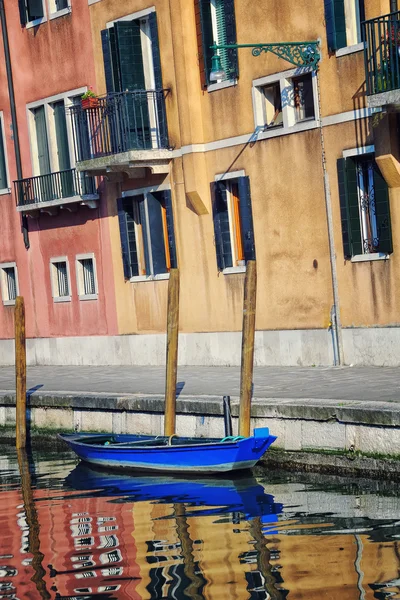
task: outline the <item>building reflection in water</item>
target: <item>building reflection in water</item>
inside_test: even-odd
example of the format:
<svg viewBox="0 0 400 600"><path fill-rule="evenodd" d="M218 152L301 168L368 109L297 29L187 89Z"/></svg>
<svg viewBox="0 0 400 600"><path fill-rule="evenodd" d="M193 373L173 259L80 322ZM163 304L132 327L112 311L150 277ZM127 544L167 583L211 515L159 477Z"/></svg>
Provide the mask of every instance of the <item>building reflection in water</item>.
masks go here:
<svg viewBox="0 0 400 600"><path fill-rule="evenodd" d="M393 521L400 499L393 498L393 513L386 507L382 527L366 526L369 507L351 507L355 496L347 496L350 504L342 506L343 518L319 507L319 511L311 512L312 495L294 493L290 486L268 486L280 500L288 500L286 510L254 478L236 479L177 480L158 476L128 477L110 474L79 465L69 475L62 486L36 486L31 493L3 486L1 491L0 598L21 599L132 599L212 600L222 598L262 600L321 600L399 599L399 529Z"/></svg>

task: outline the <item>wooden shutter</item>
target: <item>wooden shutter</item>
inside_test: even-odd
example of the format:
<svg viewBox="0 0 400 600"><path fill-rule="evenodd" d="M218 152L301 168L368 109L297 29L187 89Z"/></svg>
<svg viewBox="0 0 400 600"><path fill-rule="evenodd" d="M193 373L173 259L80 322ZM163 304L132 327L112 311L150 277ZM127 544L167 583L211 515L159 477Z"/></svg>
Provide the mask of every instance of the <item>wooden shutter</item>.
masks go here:
<svg viewBox="0 0 400 600"><path fill-rule="evenodd" d="M115 31L118 53L120 70L121 86L121 91L145 90L145 83L143 61L141 42L140 21L135 19L134 21L117 21L115 24Z"/></svg>
<svg viewBox="0 0 400 600"><path fill-rule="evenodd" d="M324 0L325 10L325 21L326 27L328 48L329 52L332 52L347 45L346 32L346 24L345 17L344 0Z"/></svg>
<svg viewBox="0 0 400 600"><path fill-rule="evenodd" d="M221 271L226 268L233 266L232 251L230 234L229 217L227 199L227 190L223 183L220 182L211 184L213 211L214 230L216 254L218 269Z"/></svg>
<svg viewBox="0 0 400 600"><path fill-rule="evenodd" d="M27 13L26 9L25 0L18 0L19 11L20 19L21 26L25 26L25 25L27 21Z"/></svg>
<svg viewBox="0 0 400 600"><path fill-rule="evenodd" d="M150 256L149 253L149 240L147 223L146 214L146 210L144 196L142 196L139 202L139 209L141 228L142 230L143 246L144 253L145 271L146 276L151 274Z"/></svg>
<svg viewBox="0 0 400 600"><path fill-rule="evenodd" d="M390 211L389 193L387 185L375 161L374 162L374 183L375 205L377 227L379 243L378 243L377 251L389 254L393 252Z"/></svg>
<svg viewBox="0 0 400 600"><path fill-rule="evenodd" d="M337 163L338 169L339 192L341 213L344 256L348 258L352 256L362 254L363 250L361 235L360 218L357 179L356 161L348 157L348 159L339 159Z"/></svg>
<svg viewBox="0 0 400 600"><path fill-rule="evenodd" d="M149 193L147 195L147 206L151 251L154 275L167 273L167 269L163 225L161 205L155 194Z"/></svg>
<svg viewBox="0 0 400 600"><path fill-rule="evenodd" d="M44 14L43 9L43 5L42 0L26 0L27 12L27 17L29 21L32 21L41 18L43 18Z"/></svg>
<svg viewBox="0 0 400 600"><path fill-rule="evenodd" d="M37 142L38 158L40 175L46 174L50 173L50 161L48 145L47 131L45 117L45 109L43 105L35 109L34 114L35 125Z"/></svg>
<svg viewBox="0 0 400 600"><path fill-rule="evenodd" d="M4 189L8 188L8 183L7 179L6 166L5 155L6 149L3 137L2 123L0 119L0 189Z"/></svg>
<svg viewBox="0 0 400 600"><path fill-rule="evenodd" d="M153 66L154 72L155 89L160 91L163 87L162 80L162 76L160 54L158 32L157 19L156 12L152 12L149 16L149 24L152 49Z"/></svg>
<svg viewBox="0 0 400 600"><path fill-rule="evenodd" d="M255 260L256 256L252 211L249 176L238 178L239 196L240 200L239 205L242 239L244 257L246 261L251 260Z"/></svg>
<svg viewBox="0 0 400 600"><path fill-rule="evenodd" d="M209 77L211 69L211 60L213 52L210 47L214 44L213 34L210 0L198 0L199 2L200 15L201 33L202 60L204 65L205 82L208 86L210 82Z"/></svg>
<svg viewBox="0 0 400 600"><path fill-rule="evenodd" d="M236 44L237 39L236 34L236 24L235 15L234 0L218 0L223 3L224 18L225 24L225 34L226 44ZM227 56L228 60L227 73L228 79L238 78L239 74L238 61L238 49L227 49Z"/></svg>
<svg viewBox="0 0 400 600"><path fill-rule="evenodd" d="M66 119L64 101L60 101L53 104L54 113L57 148L59 163L59 170L67 170L71 168L69 149Z"/></svg>
<svg viewBox="0 0 400 600"><path fill-rule="evenodd" d="M166 213L168 244L170 256L170 260L171 268L176 268L177 266L176 244L175 239L174 225L174 221L172 203L172 199L171 190L165 190L162 194L163 198L163 202L165 207Z"/></svg>
<svg viewBox="0 0 400 600"><path fill-rule="evenodd" d="M104 68L106 85L107 93L110 93L121 90L115 88L114 81L114 73L112 57L112 50L111 45L110 32L112 31L113 38L115 39L114 29L110 28L101 31L101 35L103 56Z"/></svg>
<svg viewBox="0 0 400 600"><path fill-rule="evenodd" d="M128 238L128 214L126 210L124 204L124 199L118 199L117 202L118 216L120 232L123 267L125 279L130 279L132 276L132 272L130 258L130 246Z"/></svg>

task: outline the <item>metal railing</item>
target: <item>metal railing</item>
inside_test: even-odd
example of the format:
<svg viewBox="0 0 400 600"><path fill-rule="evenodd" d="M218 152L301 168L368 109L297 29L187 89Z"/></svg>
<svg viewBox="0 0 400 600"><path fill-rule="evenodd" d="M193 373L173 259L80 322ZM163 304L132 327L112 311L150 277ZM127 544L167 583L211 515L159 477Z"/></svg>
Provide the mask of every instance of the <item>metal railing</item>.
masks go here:
<svg viewBox="0 0 400 600"><path fill-rule="evenodd" d="M152 91L140 90L109 94L104 97L91 99L92 105L85 108L82 104L73 106L69 109L72 120L76 161L82 161L132 150L169 148L165 103L166 90Z"/></svg>
<svg viewBox="0 0 400 600"><path fill-rule="evenodd" d="M17 202L17 206L35 205L47 202L78 196L92 195L96 193L96 187L95 178L76 171L76 169L70 169L61 171L14 181L14 186Z"/></svg>
<svg viewBox="0 0 400 600"><path fill-rule="evenodd" d="M365 58L366 86L367 95L371 95L384 92L395 90L400 88L400 12L395 12L363 22L363 39L365 42L365 47L364 54Z"/></svg>

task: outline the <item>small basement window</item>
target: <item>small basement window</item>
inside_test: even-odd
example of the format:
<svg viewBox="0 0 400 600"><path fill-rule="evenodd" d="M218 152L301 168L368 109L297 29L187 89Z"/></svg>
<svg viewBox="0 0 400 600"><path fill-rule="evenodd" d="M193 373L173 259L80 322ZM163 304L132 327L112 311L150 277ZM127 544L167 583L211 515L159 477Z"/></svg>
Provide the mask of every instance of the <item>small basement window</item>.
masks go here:
<svg viewBox="0 0 400 600"><path fill-rule="evenodd" d="M84 300L97 299L98 295L95 262L94 254L88 255L78 255L76 261L76 270L78 294L80 300Z"/></svg>
<svg viewBox="0 0 400 600"><path fill-rule="evenodd" d="M0 271L1 281L1 288L3 303L5 305L14 305L19 292L18 290L17 269L15 263L5 263L0 265L1 273Z"/></svg>
<svg viewBox="0 0 400 600"><path fill-rule="evenodd" d="M71 301L71 291L68 262L66 258L51 259L51 276L52 292L54 301L56 302Z"/></svg>

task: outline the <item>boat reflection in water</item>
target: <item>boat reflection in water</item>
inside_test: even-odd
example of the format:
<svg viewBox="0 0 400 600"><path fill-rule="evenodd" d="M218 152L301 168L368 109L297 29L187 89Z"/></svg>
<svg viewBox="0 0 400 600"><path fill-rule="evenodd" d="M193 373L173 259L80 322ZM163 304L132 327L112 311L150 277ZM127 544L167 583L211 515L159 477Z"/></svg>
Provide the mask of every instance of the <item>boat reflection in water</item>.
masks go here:
<svg viewBox="0 0 400 600"><path fill-rule="evenodd" d="M71 513L70 526L74 549L63 556L61 568L55 563L51 565L51 573L61 597L97 597L100 592L104 598L212 598L231 597L284 598L275 587L266 546L263 542L263 527L272 533L282 508L253 477L229 479L225 477L197 479L178 479L160 476L127 476L99 471L80 463L66 479L66 486L83 493L80 498L74 498L73 504L79 503L80 509ZM242 522L252 521L250 528ZM227 579L227 572L231 572L232 580ZM79 580L86 585L75 585ZM248 552L242 551L248 544ZM263 574L258 568L262 564Z"/></svg>

